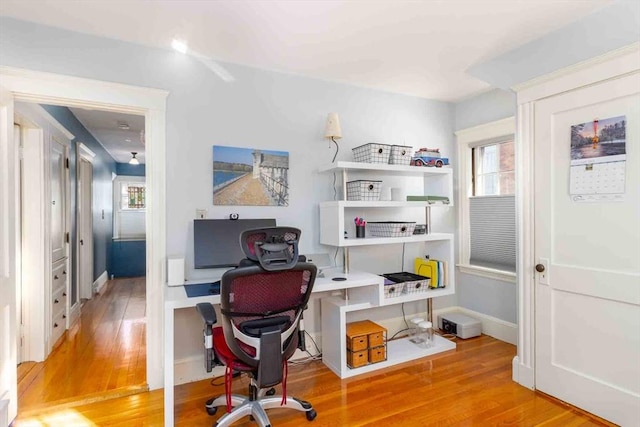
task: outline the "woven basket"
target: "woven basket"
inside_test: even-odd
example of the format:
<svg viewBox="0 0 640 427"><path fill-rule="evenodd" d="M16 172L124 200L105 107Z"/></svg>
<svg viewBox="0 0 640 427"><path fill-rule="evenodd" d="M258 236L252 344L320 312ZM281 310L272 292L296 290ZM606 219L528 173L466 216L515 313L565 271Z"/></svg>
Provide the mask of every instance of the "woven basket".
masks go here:
<svg viewBox="0 0 640 427"><path fill-rule="evenodd" d="M407 237L412 236L416 223L414 222L386 221L388 222L367 222L367 228L370 235L378 237Z"/></svg>

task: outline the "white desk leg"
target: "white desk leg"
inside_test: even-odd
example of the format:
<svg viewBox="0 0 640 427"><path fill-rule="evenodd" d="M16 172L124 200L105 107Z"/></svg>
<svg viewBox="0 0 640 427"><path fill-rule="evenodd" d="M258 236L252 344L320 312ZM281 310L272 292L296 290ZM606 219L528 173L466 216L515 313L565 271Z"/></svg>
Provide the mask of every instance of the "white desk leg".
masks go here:
<svg viewBox="0 0 640 427"><path fill-rule="evenodd" d="M169 427L174 426L174 316L175 312L173 307L166 307L164 315L164 336L165 334L164 346L164 426Z"/></svg>

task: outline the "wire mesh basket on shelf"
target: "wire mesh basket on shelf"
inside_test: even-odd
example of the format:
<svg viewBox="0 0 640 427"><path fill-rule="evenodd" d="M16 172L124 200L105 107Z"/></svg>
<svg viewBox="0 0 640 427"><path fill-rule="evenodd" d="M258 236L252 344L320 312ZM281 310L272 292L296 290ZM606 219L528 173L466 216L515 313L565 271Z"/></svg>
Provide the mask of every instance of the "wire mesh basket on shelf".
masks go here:
<svg viewBox="0 0 640 427"><path fill-rule="evenodd" d="M412 157L412 153L413 147L409 146L392 145L390 151L389 164L404 165L409 165Z"/></svg>
<svg viewBox="0 0 640 427"><path fill-rule="evenodd" d="M398 283L391 280L385 277L384 280L384 298L391 298L400 296L403 294L405 287L404 283Z"/></svg>
<svg viewBox="0 0 640 427"><path fill-rule="evenodd" d="M369 143L352 149L355 162L372 163L379 163L388 164L391 148L391 146L387 144Z"/></svg>
<svg viewBox="0 0 640 427"><path fill-rule="evenodd" d="M347 200L352 201L378 201L380 197L382 181L361 180L356 180L347 182Z"/></svg>
<svg viewBox="0 0 640 427"><path fill-rule="evenodd" d="M407 237L412 236L416 223L414 222L387 221L385 222L367 222L367 228L370 235L377 237Z"/></svg>
<svg viewBox="0 0 640 427"><path fill-rule="evenodd" d="M408 272L400 272L398 273L393 273L383 274L383 277L399 285L403 285L403 294L413 294L425 292L429 290L430 281L431 281L429 277L423 276Z"/></svg>

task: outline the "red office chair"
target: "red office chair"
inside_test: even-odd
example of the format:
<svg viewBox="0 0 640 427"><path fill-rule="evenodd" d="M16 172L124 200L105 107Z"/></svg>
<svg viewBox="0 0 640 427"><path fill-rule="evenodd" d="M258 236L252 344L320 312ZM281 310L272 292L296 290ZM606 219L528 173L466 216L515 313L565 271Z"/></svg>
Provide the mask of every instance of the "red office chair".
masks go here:
<svg viewBox="0 0 640 427"><path fill-rule="evenodd" d="M310 403L286 395L287 362L298 346L302 313L307 304L317 272L313 264L298 261L298 244L300 230L289 227L275 227L244 231L240 237L240 242L247 259L240 262L239 267L225 272L221 280L220 297L221 327L213 327L217 320L213 306L208 303L197 304L197 309L205 322L206 371L210 372L215 362L226 366L225 381L225 394L206 401L207 412L211 415L215 414L219 406L227 406L227 412L214 426L228 426L246 416L252 416L259 426L267 427L271 426L265 410L272 408L289 408L305 412L308 421L314 420L317 414ZM234 372L246 372L250 375L249 396L231 394L231 382ZM273 387L282 382L283 396L273 396Z"/></svg>

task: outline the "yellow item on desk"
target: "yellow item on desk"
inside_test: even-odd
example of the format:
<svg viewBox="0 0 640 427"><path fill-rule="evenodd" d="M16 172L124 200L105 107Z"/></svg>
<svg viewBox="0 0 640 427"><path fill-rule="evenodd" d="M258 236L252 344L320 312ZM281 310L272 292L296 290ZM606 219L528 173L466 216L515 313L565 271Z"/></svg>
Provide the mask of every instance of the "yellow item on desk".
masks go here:
<svg viewBox="0 0 640 427"><path fill-rule="evenodd" d="M431 288L437 288L439 283L438 276L438 261L429 259L415 258L414 265L414 273L431 278L430 285Z"/></svg>

